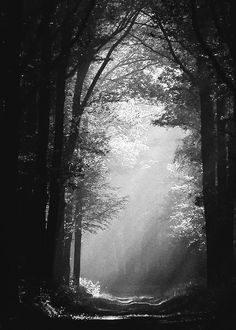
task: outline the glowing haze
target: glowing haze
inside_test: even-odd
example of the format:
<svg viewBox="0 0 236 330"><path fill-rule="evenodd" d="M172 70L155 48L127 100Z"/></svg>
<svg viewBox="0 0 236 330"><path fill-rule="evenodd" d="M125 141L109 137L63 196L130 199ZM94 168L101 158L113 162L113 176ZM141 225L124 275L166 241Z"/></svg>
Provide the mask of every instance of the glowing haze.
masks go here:
<svg viewBox="0 0 236 330"><path fill-rule="evenodd" d="M176 266L173 260L178 260L180 253L176 246L171 245L167 238L168 227L162 216L162 205L172 183L168 167L173 161L175 150L184 133L181 129L173 128L154 127L151 123L152 115L157 112L158 108L139 105L129 104L129 108L123 105L118 110L119 115L125 122L121 130L111 125L110 129L111 139L110 143L111 151L107 159L110 175L110 184L119 188L120 195L128 197L127 205L120 213L117 219L113 220L109 228L94 235L86 234L83 239L82 247L81 276L94 281L99 281L103 290L117 294L151 293L150 290L160 290L167 277L171 276Z"/></svg>

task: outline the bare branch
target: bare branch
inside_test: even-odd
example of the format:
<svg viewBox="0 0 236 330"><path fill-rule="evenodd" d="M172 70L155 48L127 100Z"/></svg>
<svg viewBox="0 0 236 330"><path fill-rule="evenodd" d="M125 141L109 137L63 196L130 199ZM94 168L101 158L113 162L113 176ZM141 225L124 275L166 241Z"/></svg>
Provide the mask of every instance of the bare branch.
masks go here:
<svg viewBox="0 0 236 330"><path fill-rule="evenodd" d="M179 65L179 66L183 72L187 75L192 82L195 83L196 80L192 72L185 66L181 60L177 55L174 49L171 41L166 30L163 25L159 17L157 19L157 23L159 26L167 43L170 53L172 56L177 65Z"/></svg>
<svg viewBox="0 0 236 330"><path fill-rule="evenodd" d="M152 60L151 58L139 58L132 60L128 61L124 61L126 60L121 61L109 70L104 76L104 77L101 78L101 83L105 81L116 69L120 68L125 66L134 64L138 62L146 62Z"/></svg>
<svg viewBox="0 0 236 330"><path fill-rule="evenodd" d="M140 38L137 36L133 34L131 34L132 37L137 40L144 46L150 50L152 52L161 57L163 57L174 63L175 63L175 62L172 57L168 56L168 55L153 48L145 42Z"/></svg>
<svg viewBox="0 0 236 330"><path fill-rule="evenodd" d="M113 44L107 54L105 59L97 72L90 86L89 87L87 92L82 102L82 107L86 106L88 100L91 95L96 84L105 68L108 63L113 52L124 39L129 33L131 30L138 15L138 13L136 13L133 17L128 27L121 37Z"/></svg>
<svg viewBox="0 0 236 330"><path fill-rule="evenodd" d="M138 69L132 71L124 75L118 77L114 79L109 79L110 82L117 82L125 78L126 78L131 75L137 72L139 72L151 66L154 66L160 62L151 62L153 63L149 63Z"/></svg>

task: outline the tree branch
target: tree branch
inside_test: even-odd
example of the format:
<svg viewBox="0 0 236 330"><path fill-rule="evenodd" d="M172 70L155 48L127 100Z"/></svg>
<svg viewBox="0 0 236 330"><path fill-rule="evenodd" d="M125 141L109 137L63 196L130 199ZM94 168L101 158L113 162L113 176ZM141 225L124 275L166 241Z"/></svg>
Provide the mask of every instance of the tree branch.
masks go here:
<svg viewBox="0 0 236 330"><path fill-rule="evenodd" d="M118 68L119 68L129 65L139 62L145 62L153 60L151 58L147 59L149 58L144 59L146 58L138 58L140 59L136 59L128 61L121 61L112 68L106 73L104 77L101 78L101 82L105 81L108 77L110 75Z"/></svg>
<svg viewBox="0 0 236 330"><path fill-rule="evenodd" d="M159 63L160 62L151 62L153 63L149 63L145 65L141 68L134 70L124 75L118 77L114 79L109 79L110 82L115 83L133 74L137 72L139 72L151 66L153 66Z"/></svg>
<svg viewBox="0 0 236 330"><path fill-rule="evenodd" d="M105 58L102 64L96 74L90 86L89 87L87 92L82 102L82 105L80 106L84 107L87 103L87 102L91 95L96 84L105 68L108 63L113 52L123 40L129 33L131 30L138 15L138 13L136 13L133 17L128 27L121 37L112 45Z"/></svg>
<svg viewBox="0 0 236 330"><path fill-rule="evenodd" d="M161 22L160 18L158 16L157 18L157 23L159 26L167 43L170 53L172 56L176 64L179 65L179 66L184 73L188 76L191 81L195 84L196 80L192 72L187 68L176 54L171 41L166 30Z"/></svg>
<svg viewBox="0 0 236 330"><path fill-rule="evenodd" d="M152 52L161 57L163 57L174 63L175 63L175 62L172 57L168 56L169 55L162 53L164 52L157 51L157 50L153 48L145 42L140 38L137 36L133 34L130 35L133 37L133 38L138 40L143 46L147 48Z"/></svg>

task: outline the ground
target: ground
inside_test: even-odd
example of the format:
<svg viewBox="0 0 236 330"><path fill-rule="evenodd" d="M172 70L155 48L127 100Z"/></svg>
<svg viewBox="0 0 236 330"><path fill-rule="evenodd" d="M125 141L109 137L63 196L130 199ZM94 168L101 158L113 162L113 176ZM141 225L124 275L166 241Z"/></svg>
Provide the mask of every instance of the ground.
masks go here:
<svg viewBox="0 0 236 330"><path fill-rule="evenodd" d="M216 296L213 297L200 288L164 299L153 297L131 297L127 298L109 297L94 297L90 296L82 301L77 301L66 308L59 309L56 305L48 302L41 304L37 303L32 305L21 304L18 315L5 323L0 329L3 330L14 330L18 329L31 330L61 329L65 330L82 329L121 329L124 327L137 329L192 330L215 330L220 329L228 330L235 329L236 319L236 314L233 309L233 303L228 308L224 301L218 299L218 304L216 301Z"/></svg>

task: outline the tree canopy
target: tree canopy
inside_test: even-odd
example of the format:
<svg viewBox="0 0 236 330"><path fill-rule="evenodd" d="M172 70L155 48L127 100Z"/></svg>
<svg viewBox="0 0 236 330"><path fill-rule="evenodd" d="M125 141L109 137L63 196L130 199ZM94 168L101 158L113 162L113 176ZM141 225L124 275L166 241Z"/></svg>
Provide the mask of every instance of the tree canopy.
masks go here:
<svg viewBox="0 0 236 330"><path fill-rule="evenodd" d="M62 284L70 285L71 275L79 286L80 270L81 240L85 231L95 233L106 228L125 206L127 197L109 183L109 166L118 166L122 172L132 168L145 146L141 139L151 121L154 126L179 127L185 131L185 136L176 152L173 166L170 170L174 184L163 206L168 211L165 220L169 227L169 235L175 239L186 239L190 248L197 250L205 250L207 259L207 284L209 289L219 289L223 294L229 307L230 294L235 273L236 118L235 96L236 86L235 20L236 4L229 0L154 1L94 0L36 0L23 2L4 1L1 18L4 35L1 42L4 59L2 63L2 85L1 112L3 155L3 178L9 178L3 188L2 212L7 215L3 219L2 263L8 267L7 275L2 282L3 301L9 301L3 313L8 316L15 313L20 303L18 289L22 281L26 282L32 295L39 295L42 285L54 288ZM146 115L137 109L140 104L147 106Z"/></svg>

